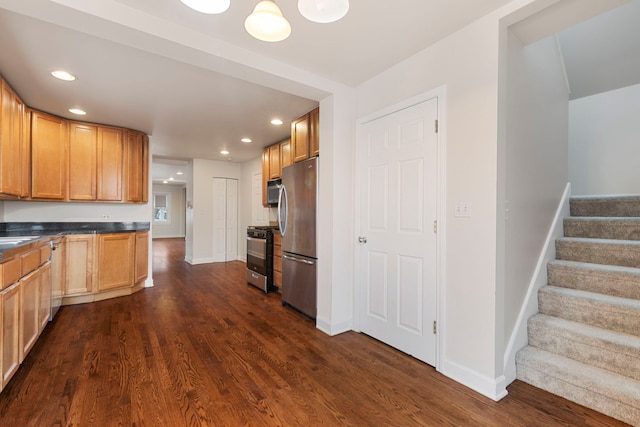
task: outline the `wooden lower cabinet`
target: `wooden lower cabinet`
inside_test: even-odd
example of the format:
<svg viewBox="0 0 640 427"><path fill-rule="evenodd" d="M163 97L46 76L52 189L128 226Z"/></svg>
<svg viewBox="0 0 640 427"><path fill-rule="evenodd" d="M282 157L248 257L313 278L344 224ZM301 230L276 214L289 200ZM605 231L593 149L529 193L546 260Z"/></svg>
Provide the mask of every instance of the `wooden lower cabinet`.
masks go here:
<svg viewBox="0 0 640 427"><path fill-rule="evenodd" d="M135 258L134 283L135 285L148 277L148 264L149 232L147 231L135 233Z"/></svg>
<svg viewBox="0 0 640 427"><path fill-rule="evenodd" d="M20 290L20 283L17 282L0 292L0 329L1 333L0 338L0 368L2 375L0 383L0 390L3 389L18 369L20 364Z"/></svg>
<svg viewBox="0 0 640 427"><path fill-rule="evenodd" d="M39 335L40 327L38 307L40 302L41 277L40 270L36 270L20 280L21 304L21 310L20 321L21 325L20 332L20 362L22 362L29 351L33 346Z"/></svg>
<svg viewBox="0 0 640 427"><path fill-rule="evenodd" d="M281 289L282 285L282 257L281 240L281 236L278 230L274 230L274 240L273 263L274 276L273 278L275 286Z"/></svg>
<svg viewBox="0 0 640 427"><path fill-rule="evenodd" d="M93 291L94 274L95 240L95 235L68 235L64 237L66 255L65 253L64 271L65 277L63 290L64 296L71 296L87 294Z"/></svg>
<svg viewBox="0 0 640 427"><path fill-rule="evenodd" d="M98 287L98 291L105 291L133 285L133 276L135 233L117 233L113 234L98 234L98 262L97 267Z"/></svg>

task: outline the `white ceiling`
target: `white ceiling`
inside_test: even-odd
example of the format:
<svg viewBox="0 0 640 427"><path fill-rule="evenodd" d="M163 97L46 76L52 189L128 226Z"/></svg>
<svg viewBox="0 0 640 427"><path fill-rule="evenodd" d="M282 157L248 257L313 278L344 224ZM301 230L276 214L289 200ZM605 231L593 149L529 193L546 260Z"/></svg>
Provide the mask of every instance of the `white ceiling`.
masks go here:
<svg viewBox="0 0 640 427"><path fill-rule="evenodd" d="M310 110L335 87L354 87L489 12L509 2L505 0L406 0L397 3L384 0L352 0L350 10L345 18L333 24L318 24L305 20L296 9L296 0L278 0L279 5L293 27L291 38L279 43L268 43L255 40L244 31L243 22L258 0L233 0L228 11L220 15L204 15L187 8L178 0L0 0L0 71L29 106L68 118L77 118L66 111L70 107L81 107L89 112L82 120L138 129L151 135L154 158L165 157L183 159L198 158L242 162L259 156L263 147L288 137L290 121ZM585 32L601 37L602 43L583 43L580 35L560 36L574 98L594 83L578 83L578 71L603 64L595 45L602 45L603 54L611 54L610 44L620 47L629 65L637 65L640 55L605 37L599 24ZM638 0L633 0L635 9L624 12L612 25L614 35L640 41L636 33L623 32L620 19L639 23ZM78 76L77 82L67 83L50 78L49 72L62 67ZM286 122L278 129L267 122L276 115ZM594 63L581 63L579 58L586 54ZM248 145L239 141L248 136L255 141ZM619 65L611 58L607 58L611 68ZM628 71L630 77L640 76L638 71ZM227 157L219 153L223 148L231 152ZM581 46L585 52L571 56Z"/></svg>

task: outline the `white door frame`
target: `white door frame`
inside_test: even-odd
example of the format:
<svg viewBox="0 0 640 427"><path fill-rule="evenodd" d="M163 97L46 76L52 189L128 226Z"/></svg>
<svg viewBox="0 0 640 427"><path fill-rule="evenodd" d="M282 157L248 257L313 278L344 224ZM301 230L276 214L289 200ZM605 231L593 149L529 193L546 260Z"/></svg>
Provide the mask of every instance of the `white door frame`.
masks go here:
<svg viewBox="0 0 640 427"><path fill-rule="evenodd" d="M358 119L356 123L356 145L355 149L357 153L361 143L363 125L369 122L432 99L437 98L438 129L437 138L437 193L436 197L437 209L436 264L436 315L437 327L435 368L440 371L440 364L443 359L446 328L444 311L446 296L446 177L446 84L439 87L403 101ZM361 215L360 203L362 192L358 178L361 166L356 159L354 176L356 176L354 205L355 213L354 260L360 260L359 252L361 247L357 242L358 236L361 229ZM364 285L363 286L359 262L357 261L354 275L355 283L354 290L353 325L355 331L360 332L360 312L363 308L360 303Z"/></svg>

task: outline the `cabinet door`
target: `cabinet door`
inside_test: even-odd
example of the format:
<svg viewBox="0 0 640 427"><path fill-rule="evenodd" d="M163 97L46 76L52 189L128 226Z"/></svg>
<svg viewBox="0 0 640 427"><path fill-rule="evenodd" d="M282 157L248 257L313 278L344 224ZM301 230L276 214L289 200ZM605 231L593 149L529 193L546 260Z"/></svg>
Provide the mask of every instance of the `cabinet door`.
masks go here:
<svg viewBox="0 0 640 427"><path fill-rule="evenodd" d="M51 262L49 261L39 268L39 289L38 296L39 294L38 315L38 336L49 322L51 312L51 293L52 287L51 283L52 277L52 273Z"/></svg>
<svg viewBox="0 0 640 427"><path fill-rule="evenodd" d="M94 267L95 235L69 235L64 237L66 255L64 258L64 271L65 279L63 292L64 296L71 296L91 293L94 280Z"/></svg>
<svg viewBox="0 0 640 427"><path fill-rule="evenodd" d="M269 178L269 149L267 148L263 150L262 159L262 202L263 206L268 207L269 205L267 202L267 182Z"/></svg>
<svg viewBox="0 0 640 427"><path fill-rule="evenodd" d="M97 267L98 287L98 291L104 291L133 285L132 284L133 275L134 245L134 237L135 233L117 233L113 234L102 234L98 235L98 263Z"/></svg>
<svg viewBox="0 0 640 427"><path fill-rule="evenodd" d="M122 201L122 196L123 156L123 132L120 128L98 127L97 180L97 199L103 201Z"/></svg>
<svg viewBox="0 0 640 427"><path fill-rule="evenodd" d="M0 384L0 391L7 384L19 367L20 363L20 336L19 332L20 328L20 282L15 283L0 293L0 330L2 334L0 337L0 349L2 353L0 356L0 366L2 374L2 378Z"/></svg>
<svg viewBox="0 0 640 427"><path fill-rule="evenodd" d="M22 362L34 344L39 334L39 313L38 313L40 298L40 281L41 277L40 270L35 270L20 280L21 303L20 328L20 362Z"/></svg>
<svg viewBox="0 0 640 427"><path fill-rule="evenodd" d="M280 143L280 161L281 171L285 167L292 164L291 147L291 138L285 140ZM281 174L282 176L282 171Z"/></svg>
<svg viewBox="0 0 640 427"><path fill-rule="evenodd" d="M134 131L127 131L127 135L125 147L125 201L130 202L147 202L148 170L148 138L144 134Z"/></svg>
<svg viewBox="0 0 640 427"><path fill-rule="evenodd" d="M309 113L309 145L310 157L314 157L319 155L319 108L316 108Z"/></svg>
<svg viewBox="0 0 640 427"><path fill-rule="evenodd" d="M67 122L61 118L36 111L31 111L31 153L32 157L31 198L42 199L55 199L60 200L65 199L67 184Z"/></svg>
<svg viewBox="0 0 640 427"><path fill-rule="evenodd" d="M83 123L71 122L69 126L69 156L68 160L69 164L69 200L96 200L97 196L96 184L97 176L97 138L98 132L97 127Z"/></svg>
<svg viewBox="0 0 640 427"><path fill-rule="evenodd" d="M22 195L22 161L23 149L22 145L24 112L24 104L3 79L0 83L1 89L0 98L1 102L0 117L0 192L4 194L18 196Z"/></svg>
<svg viewBox="0 0 640 427"><path fill-rule="evenodd" d="M293 121L291 127L291 139L293 162L298 162L309 158L309 115L307 114Z"/></svg>
<svg viewBox="0 0 640 427"><path fill-rule="evenodd" d="M148 256L149 232L137 232L135 235L135 259L134 282L135 285L148 277Z"/></svg>
<svg viewBox="0 0 640 427"><path fill-rule="evenodd" d="M269 147L269 179L275 179L280 178L281 174L280 155L280 144L275 144Z"/></svg>

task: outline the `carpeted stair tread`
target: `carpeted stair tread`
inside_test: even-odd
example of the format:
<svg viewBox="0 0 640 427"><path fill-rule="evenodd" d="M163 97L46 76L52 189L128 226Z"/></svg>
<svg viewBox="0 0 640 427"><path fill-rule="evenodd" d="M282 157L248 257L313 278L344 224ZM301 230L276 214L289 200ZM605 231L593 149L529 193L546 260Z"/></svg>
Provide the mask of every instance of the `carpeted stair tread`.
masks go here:
<svg viewBox="0 0 640 427"><path fill-rule="evenodd" d="M640 382L636 380L619 375L540 349L528 345L517 353L517 378L536 387L540 388L635 426L640 426Z"/></svg>
<svg viewBox="0 0 640 427"><path fill-rule="evenodd" d="M640 300L640 268L597 264L563 260L553 260L547 264L548 284L550 285L582 290L620 297Z"/></svg>
<svg viewBox="0 0 640 427"><path fill-rule="evenodd" d="M598 239L590 238L565 237L556 239L556 259L582 262L613 265L640 268L640 241L632 240Z"/></svg>
<svg viewBox="0 0 640 427"><path fill-rule="evenodd" d="M640 196L636 195L630 195L626 196L592 196L572 197L570 201L570 216L617 217L640 217Z"/></svg>
<svg viewBox="0 0 640 427"><path fill-rule="evenodd" d="M551 286L545 286L540 289L538 296L540 313L615 331L640 336L640 300L623 298L573 289Z"/></svg>
<svg viewBox="0 0 640 427"><path fill-rule="evenodd" d="M528 325L529 345L548 351L622 375L640 381L640 337L599 328L568 320L541 314L537 314L529 319Z"/></svg>
<svg viewBox="0 0 640 427"><path fill-rule="evenodd" d="M564 227L564 237L570 237L594 238L603 239L640 240L640 217L570 217L564 219L563 223Z"/></svg>

